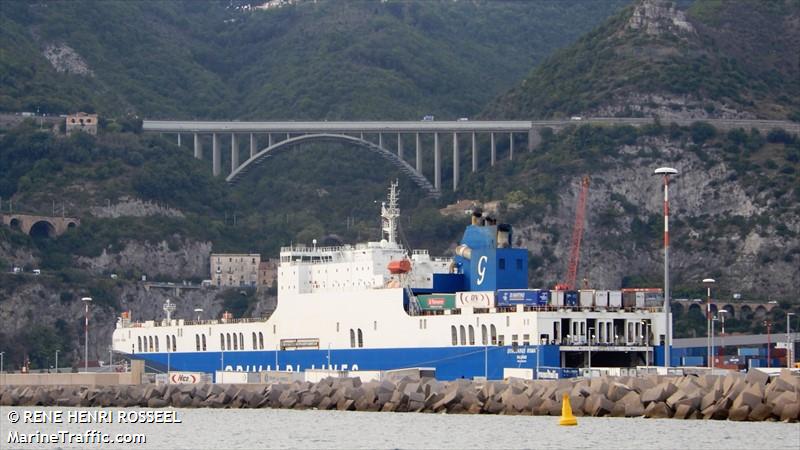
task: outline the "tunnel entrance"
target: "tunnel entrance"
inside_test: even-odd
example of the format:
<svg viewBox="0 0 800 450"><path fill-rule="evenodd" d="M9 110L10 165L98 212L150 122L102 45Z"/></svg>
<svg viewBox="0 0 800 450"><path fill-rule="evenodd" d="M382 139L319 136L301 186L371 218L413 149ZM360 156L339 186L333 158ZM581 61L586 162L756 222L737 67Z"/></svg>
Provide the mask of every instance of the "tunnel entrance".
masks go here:
<svg viewBox="0 0 800 450"><path fill-rule="evenodd" d="M29 236L36 238L51 238L55 236L55 228L50 222L44 221L39 221L35 223L30 229Z"/></svg>

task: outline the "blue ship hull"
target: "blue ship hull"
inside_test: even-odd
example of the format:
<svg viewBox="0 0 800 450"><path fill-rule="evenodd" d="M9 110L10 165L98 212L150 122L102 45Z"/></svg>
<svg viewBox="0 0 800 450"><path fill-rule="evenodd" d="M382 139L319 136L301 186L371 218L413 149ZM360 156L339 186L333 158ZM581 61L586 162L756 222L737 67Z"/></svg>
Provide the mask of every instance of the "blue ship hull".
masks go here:
<svg viewBox="0 0 800 450"><path fill-rule="evenodd" d="M448 380L488 375L489 379L503 379L503 368L557 368L559 364L559 346L548 345L539 347L533 346L471 347L409 348L379 349L336 349L326 350L202 352L182 353L151 353L131 355L133 359L142 359L158 370L166 370L169 358L169 369L175 371L191 371L211 373L223 369L229 371L250 371L275 370L276 364L279 370L301 371L309 369L358 370L386 370L416 367L435 367L437 379Z"/></svg>
<svg viewBox="0 0 800 450"><path fill-rule="evenodd" d="M386 370L416 367L431 367L436 369L436 378L442 380L488 376L489 379L503 379L503 368L524 368L545 370L560 377L577 375L576 369L560 369L559 345L545 345L541 346L461 347L367 349L296 350L292 351L258 351L150 353L131 355L132 358L145 360L153 367L162 371L166 370L169 361L169 369L175 371L188 371L212 373L222 369L229 371L252 371L275 370L277 364L278 370L302 371L312 369L357 370ZM655 347L656 361L663 361L663 347Z"/></svg>

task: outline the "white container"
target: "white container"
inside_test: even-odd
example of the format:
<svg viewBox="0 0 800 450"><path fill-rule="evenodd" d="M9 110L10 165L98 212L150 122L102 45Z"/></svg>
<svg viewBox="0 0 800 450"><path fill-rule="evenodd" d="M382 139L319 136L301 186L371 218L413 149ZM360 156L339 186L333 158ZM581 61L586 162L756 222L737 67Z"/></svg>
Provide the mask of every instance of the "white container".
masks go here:
<svg viewBox="0 0 800 450"><path fill-rule="evenodd" d="M551 291L551 304L555 306L560 307L564 306L564 303L565 291Z"/></svg>
<svg viewBox="0 0 800 450"><path fill-rule="evenodd" d="M595 292L594 290L580 290L579 293L579 303L580 307L586 308L590 308L594 306L594 302Z"/></svg>
<svg viewBox="0 0 800 450"><path fill-rule="evenodd" d="M458 292L456 295L456 308L463 308L467 307L478 308L489 308L495 306L495 295L493 291L472 291L470 292Z"/></svg>
<svg viewBox="0 0 800 450"><path fill-rule="evenodd" d="M622 291L609 291L608 302L609 308L622 308Z"/></svg>
<svg viewBox="0 0 800 450"><path fill-rule="evenodd" d="M608 308L609 304L609 291L603 290L599 290L595 292L595 306L602 308Z"/></svg>
<svg viewBox="0 0 800 450"><path fill-rule="evenodd" d="M646 307L645 306L645 293L643 292L636 292L635 301L635 305L637 309Z"/></svg>

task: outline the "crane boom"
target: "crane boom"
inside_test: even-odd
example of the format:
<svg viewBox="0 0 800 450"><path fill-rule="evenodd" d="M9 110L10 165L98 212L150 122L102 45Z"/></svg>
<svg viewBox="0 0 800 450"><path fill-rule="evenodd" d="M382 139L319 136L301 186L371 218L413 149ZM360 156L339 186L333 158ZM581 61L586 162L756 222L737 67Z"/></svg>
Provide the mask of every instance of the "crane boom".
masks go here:
<svg viewBox="0 0 800 450"><path fill-rule="evenodd" d="M556 286L557 289L570 290L575 289L577 277L581 244L584 229L586 204L587 200L589 184L589 179L588 175L582 178L576 210L575 220L573 228L567 275L565 283Z"/></svg>

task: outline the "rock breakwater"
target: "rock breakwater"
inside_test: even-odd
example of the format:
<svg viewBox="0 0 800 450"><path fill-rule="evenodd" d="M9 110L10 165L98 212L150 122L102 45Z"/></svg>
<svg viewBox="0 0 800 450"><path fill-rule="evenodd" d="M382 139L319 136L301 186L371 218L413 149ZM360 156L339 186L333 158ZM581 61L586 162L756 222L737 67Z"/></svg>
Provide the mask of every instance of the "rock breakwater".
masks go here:
<svg viewBox="0 0 800 450"><path fill-rule="evenodd" d="M13 406L152 407L265 408L347 410L367 411L490 414L560 415L562 393L568 393L575 416L600 416L753 421L777 420L795 422L800 418L800 378L787 371L771 379L764 373L752 370L749 374L624 377L600 377L588 379L479 381L461 380L445 382L429 378L407 377L362 383L359 378L326 378L316 383L302 382L263 384L196 384L87 387L79 386L0 386L0 405Z"/></svg>

